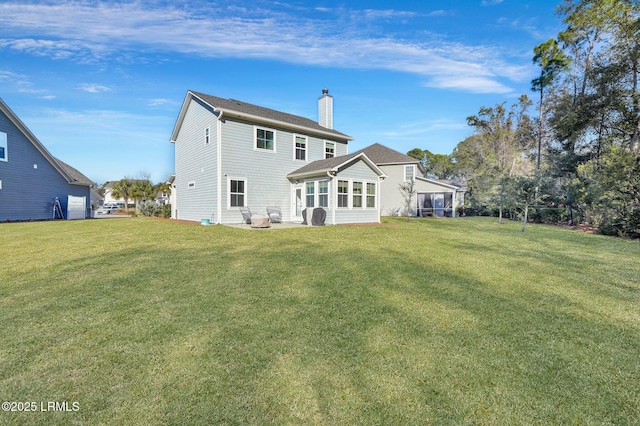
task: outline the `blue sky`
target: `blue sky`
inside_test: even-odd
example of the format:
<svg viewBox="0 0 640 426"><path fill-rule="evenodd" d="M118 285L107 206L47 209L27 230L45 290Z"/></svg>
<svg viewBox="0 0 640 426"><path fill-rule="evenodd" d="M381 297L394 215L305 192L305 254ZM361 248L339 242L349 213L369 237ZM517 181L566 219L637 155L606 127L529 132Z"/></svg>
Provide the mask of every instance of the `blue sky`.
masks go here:
<svg viewBox="0 0 640 426"><path fill-rule="evenodd" d="M105 1L87 0L62 1L0 0L0 96L53 155L75 167L97 183L148 174L153 182L164 181L174 169L173 145L168 141L187 89L221 97L232 98L317 120L317 99L326 87L334 98L334 128L355 138L350 144L351 152L377 142L405 153L415 147L449 155L457 144L472 133L465 120L481 108L503 102L514 103L523 92L535 99L529 84L538 71L532 63L532 48L557 34L562 28L561 19L554 12L559 0L358 1L164 0Z"/></svg>

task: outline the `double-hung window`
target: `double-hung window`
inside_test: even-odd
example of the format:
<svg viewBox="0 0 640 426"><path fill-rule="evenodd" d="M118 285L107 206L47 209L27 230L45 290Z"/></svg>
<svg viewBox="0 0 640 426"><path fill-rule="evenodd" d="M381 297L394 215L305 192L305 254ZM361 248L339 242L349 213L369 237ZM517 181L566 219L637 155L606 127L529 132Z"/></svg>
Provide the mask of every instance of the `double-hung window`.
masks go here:
<svg viewBox="0 0 640 426"><path fill-rule="evenodd" d="M376 201L375 203L376 195L376 184L374 183L368 183L370 182L366 183L366 207L369 208L375 208L376 206Z"/></svg>
<svg viewBox="0 0 640 426"><path fill-rule="evenodd" d="M294 145L295 155L295 160L301 160L305 161L306 159L306 154L307 138L303 136L298 136L297 134L294 138L294 142L295 146Z"/></svg>
<svg viewBox="0 0 640 426"><path fill-rule="evenodd" d="M245 207L246 191L246 180L242 179L229 179L229 207Z"/></svg>
<svg viewBox="0 0 640 426"><path fill-rule="evenodd" d="M209 145L210 141L210 128L208 127L205 128L204 143L205 145Z"/></svg>
<svg viewBox="0 0 640 426"><path fill-rule="evenodd" d="M333 142L325 142L325 158L333 158L335 155L335 143Z"/></svg>
<svg viewBox="0 0 640 426"><path fill-rule="evenodd" d="M415 174L415 166L413 165L406 165L405 168L405 181L410 181L414 180Z"/></svg>
<svg viewBox="0 0 640 426"><path fill-rule="evenodd" d="M3 132L0 132L0 161L7 161L7 134Z"/></svg>
<svg viewBox="0 0 640 426"><path fill-rule="evenodd" d="M338 183L337 193L338 199L337 198L338 203L337 207L342 208L349 208L348 202L349 192L349 182L344 180L339 180Z"/></svg>
<svg viewBox="0 0 640 426"><path fill-rule="evenodd" d="M315 182L306 182L306 206L307 208L311 207L315 207Z"/></svg>
<svg viewBox="0 0 640 426"><path fill-rule="evenodd" d="M256 134L255 149L262 150L266 150L275 151L275 131L267 129L261 128L256 127Z"/></svg>
<svg viewBox="0 0 640 426"><path fill-rule="evenodd" d="M329 206L329 182L327 181L318 181L318 206L328 208Z"/></svg>
<svg viewBox="0 0 640 426"><path fill-rule="evenodd" d="M354 208L363 207L362 201L363 193L363 183L358 181L354 181L353 184L353 188L352 193L353 197L353 206Z"/></svg>

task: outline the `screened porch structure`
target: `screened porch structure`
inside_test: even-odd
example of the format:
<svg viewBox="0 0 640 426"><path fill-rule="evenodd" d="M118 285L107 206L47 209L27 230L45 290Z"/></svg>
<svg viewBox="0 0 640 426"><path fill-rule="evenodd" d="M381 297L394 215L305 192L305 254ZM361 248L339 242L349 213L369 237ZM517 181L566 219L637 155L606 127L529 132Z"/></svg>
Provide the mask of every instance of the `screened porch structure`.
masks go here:
<svg viewBox="0 0 640 426"><path fill-rule="evenodd" d="M455 217L456 214L454 205L456 205L454 195L456 193L450 192L417 192L417 215L423 217L429 216L442 217Z"/></svg>

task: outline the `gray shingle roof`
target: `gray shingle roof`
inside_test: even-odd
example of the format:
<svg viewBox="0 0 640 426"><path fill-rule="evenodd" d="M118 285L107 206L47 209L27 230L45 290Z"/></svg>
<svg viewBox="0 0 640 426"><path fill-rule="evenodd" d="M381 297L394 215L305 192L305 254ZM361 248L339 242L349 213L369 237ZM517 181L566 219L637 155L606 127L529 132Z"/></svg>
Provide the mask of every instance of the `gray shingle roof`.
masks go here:
<svg viewBox="0 0 640 426"><path fill-rule="evenodd" d="M79 171L71 166L56 158L54 158L56 162L60 165L69 176L73 180L69 183L79 184L82 185L93 186L96 184Z"/></svg>
<svg viewBox="0 0 640 426"><path fill-rule="evenodd" d="M321 173L332 169L348 161L353 158L360 153L356 153L340 156L327 159L317 160L310 163L292 172L287 176L294 176L310 174L315 173Z"/></svg>
<svg viewBox="0 0 640 426"><path fill-rule="evenodd" d="M240 113L277 121L286 124L302 127L321 132L333 134L340 139L346 139L351 140L351 137L338 131L321 126L316 122L310 119L295 115L282 112L233 99L226 99L217 97L194 91L189 91L197 97L218 109Z"/></svg>
<svg viewBox="0 0 640 426"><path fill-rule="evenodd" d="M309 174L316 172L320 173L331 169L343 163L348 161L358 155L363 153L374 163L378 166L382 165L397 164L417 164L422 169L420 162L416 159L377 143L363 149L347 155L312 162L293 172L288 176L295 176Z"/></svg>
<svg viewBox="0 0 640 426"><path fill-rule="evenodd" d="M395 164L419 164L419 160L416 159L387 147L378 143L373 144L355 153L364 152L376 165Z"/></svg>

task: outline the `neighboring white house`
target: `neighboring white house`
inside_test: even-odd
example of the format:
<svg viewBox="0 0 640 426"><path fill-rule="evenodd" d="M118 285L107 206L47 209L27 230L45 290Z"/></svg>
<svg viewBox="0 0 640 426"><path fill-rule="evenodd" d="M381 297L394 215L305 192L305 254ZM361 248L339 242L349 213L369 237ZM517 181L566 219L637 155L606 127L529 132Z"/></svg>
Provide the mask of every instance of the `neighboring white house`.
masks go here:
<svg viewBox="0 0 640 426"><path fill-rule="evenodd" d="M318 102L319 122L232 99L224 99L192 91L187 92L171 137L175 147L175 178L173 186L172 218L194 221L209 220L213 223L234 224L242 221L241 208L249 208L252 213L265 214L267 207L273 206L281 208L283 221L301 222L304 209L321 207L326 210L326 224L380 222L380 188L386 174L364 153L348 155L348 142L353 138L332 128L333 99L325 88Z"/></svg>
<svg viewBox="0 0 640 426"><path fill-rule="evenodd" d="M425 216L430 215L442 217L455 217L457 207L463 206L465 189L450 182L430 179L423 177L424 169L418 160L377 143L353 154L363 153L377 165L387 177L381 185L381 194L380 198L381 214L391 216L405 213L404 199L400 190L400 185L413 179L416 192L413 200L410 216Z"/></svg>

